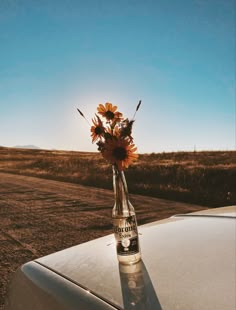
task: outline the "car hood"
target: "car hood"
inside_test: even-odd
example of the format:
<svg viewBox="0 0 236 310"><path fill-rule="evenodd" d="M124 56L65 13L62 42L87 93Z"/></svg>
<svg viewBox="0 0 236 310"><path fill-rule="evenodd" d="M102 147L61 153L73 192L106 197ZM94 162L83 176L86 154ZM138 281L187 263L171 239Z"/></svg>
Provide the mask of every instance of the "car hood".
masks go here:
<svg viewBox="0 0 236 310"><path fill-rule="evenodd" d="M37 259L36 263L41 265L87 290L88 294L94 294L119 309L136 307L138 309L179 309L183 310L196 309L235 309L236 273L236 206L220 208L184 215L180 215L168 219L147 224L139 227L142 261L134 266L121 266L117 261L114 236L110 235Z"/></svg>

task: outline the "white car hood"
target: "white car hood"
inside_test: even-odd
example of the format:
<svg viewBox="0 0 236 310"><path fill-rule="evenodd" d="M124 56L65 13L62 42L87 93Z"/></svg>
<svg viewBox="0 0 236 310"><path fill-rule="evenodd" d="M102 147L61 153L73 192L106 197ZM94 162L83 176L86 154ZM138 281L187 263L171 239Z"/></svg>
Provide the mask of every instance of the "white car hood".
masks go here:
<svg viewBox="0 0 236 310"><path fill-rule="evenodd" d="M203 212L192 213L187 216L179 216L145 225L139 227L142 256L142 262L135 266L121 268L117 262L114 235L109 235L38 259L34 262L47 268L87 290L88 294L93 294L97 296L118 308L132 309L134 305L138 309L179 309L183 310L226 309L236 309L236 206L228 208L221 208ZM227 212L231 216L224 216Z"/></svg>

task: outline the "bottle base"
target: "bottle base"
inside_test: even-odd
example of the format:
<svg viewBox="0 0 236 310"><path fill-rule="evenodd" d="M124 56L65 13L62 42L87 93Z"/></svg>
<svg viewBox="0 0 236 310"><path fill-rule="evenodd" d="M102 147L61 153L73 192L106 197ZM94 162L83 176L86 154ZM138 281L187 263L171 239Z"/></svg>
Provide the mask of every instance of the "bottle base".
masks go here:
<svg viewBox="0 0 236 310"><path fill-rule="evenodd" d="M117 256L118 260L120 264L129 265L135 264L141 260L141 255L140 253L136 253L136 254L126 256L118 255Z"/></svg>

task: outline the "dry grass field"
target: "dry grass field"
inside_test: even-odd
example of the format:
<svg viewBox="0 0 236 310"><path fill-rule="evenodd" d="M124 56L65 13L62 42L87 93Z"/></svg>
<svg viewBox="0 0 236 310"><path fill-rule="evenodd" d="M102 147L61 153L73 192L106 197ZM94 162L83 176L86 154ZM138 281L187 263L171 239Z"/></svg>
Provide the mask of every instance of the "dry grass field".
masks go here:
<svg viewBox="0 0 236 310"><path fill-rule="evenodd" d="M232 204L236 204L236 192L235 188L236 172L236 151L222 151L214 152L207 151L205 152L186 152L141 154L137 162L126 171L126 177L130 193L138 194L178 201L193 203L211 207L215 207ZM105 162L100 153L38 150L34 150L7 148L0 148L0 171L63 181L107 189L112 189L112 175L110 166Z"/></svg>
<svg viewBox="0 0 236 310"><path fill-rule="evenodd" d="M33 259L107 234L112 232L111 219L111 209L113 204L112 175L111 169L97 153L73 152L0 148L0 257L0 309L2 308L8 284L15 270L22 264ZM127 182L131 193L131 200L136 210L139 225L168 217L177 213L184 213L196 211L215 206L231 205L236 203L235 183L236 167L236 152L203 152L199 153L169 153L140 155L139 160L126 171Z"/></svg>

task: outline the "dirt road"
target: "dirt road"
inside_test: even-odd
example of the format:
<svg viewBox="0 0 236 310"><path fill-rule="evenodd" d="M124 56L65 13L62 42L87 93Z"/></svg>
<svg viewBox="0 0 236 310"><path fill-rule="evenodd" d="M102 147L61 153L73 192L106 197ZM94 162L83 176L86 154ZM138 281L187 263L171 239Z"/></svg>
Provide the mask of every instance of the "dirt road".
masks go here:
<svg viewBox="0 0 236 310"><path fill-rule="evenodd" d="M113 205L113 192L111 191L62 182L55 181L19 175L0 173L0 310L2 307L8 284L14 272L20 265L37 257L43 256L51 253L107 234L112 232L111 217L111 209ZM185 213L204 209L205 207L175 202L154 198L136 195L131 195L130 199L137 212L138 223L142 224L165 218L177 213Z"/></svg>

